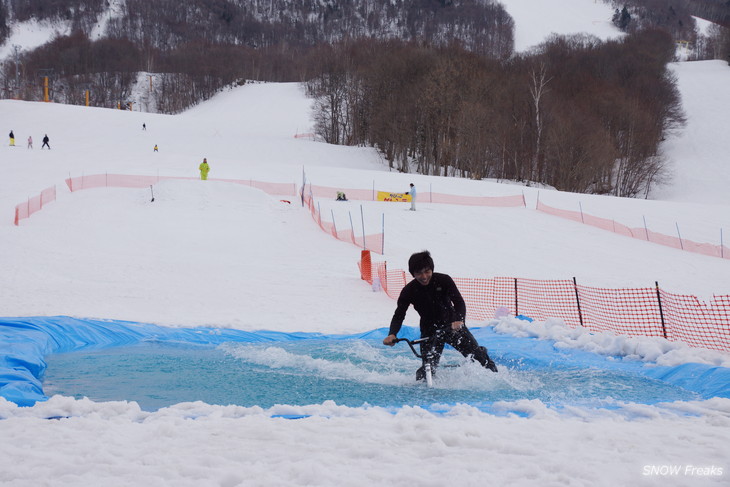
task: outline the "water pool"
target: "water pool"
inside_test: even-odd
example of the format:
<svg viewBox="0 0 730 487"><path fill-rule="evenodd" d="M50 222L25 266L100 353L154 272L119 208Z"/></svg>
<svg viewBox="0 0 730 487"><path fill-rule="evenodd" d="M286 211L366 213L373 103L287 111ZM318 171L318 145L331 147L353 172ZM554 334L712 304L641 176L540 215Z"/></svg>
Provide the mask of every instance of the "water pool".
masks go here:
<svg viewBox="0 0 730 487"><path fill-rule="evenodd" d="M554 341L497 334L492 327L471 328L478 341L488 347L501 372L494 374L462 358L447 346L443 362L460 365L453 368L439 368L433 389L415 381L415 369L421 364L404 344L386 348L381 342L388 330L384 328L351 335L331 335L209 328L175 328L150 324L58 316L44 317L0 318L0 396L21 406L30 406L56 394L99 401L118 400L135 401L148 412L181 402L202 401L210 404L270 407L277 404L306 405L330 401L353 407L368 405L398 408L407 405L436 410L462 402L487 411L495 411L494 403L536 398L550 406L614 407L623 402L649 404L672 401L730 397L730 368L690 363L667 368L620 357L603 356L586 351L555 346ZM413 339L419 333L416 328L404 327L400 333Z"/></svg>
<svg viewBox="0 0 730 487"><path fill-rule="evenodd" d="M142 409L151 411L181 402L202 401L210 404L271 407L277 404L307 405L333 400L338 404L356 407L367 405L390 407L409 405L431 408L435 404L467 403L486 410L493 402L523 399L538 399L548 404L602 406L619 401L643 403L698 399L699 393L642 374L640 364L604 363L602 368L580 360L581 353L554 352L548 356L510 358L508 354L493 356L501 367L499 374L494 374L473 363L464 361L453 349L445 352L443 362L460 366L439 368L433 389L415 381L415 369L421 364L407 348L383 347L379 339L313 339L271 343L226 343L214 346L149 341L133 345L88 351L48 355L43 388L46 395L60 394L79 398L86 396L95 401L128 400L138 402Z"/></svg>

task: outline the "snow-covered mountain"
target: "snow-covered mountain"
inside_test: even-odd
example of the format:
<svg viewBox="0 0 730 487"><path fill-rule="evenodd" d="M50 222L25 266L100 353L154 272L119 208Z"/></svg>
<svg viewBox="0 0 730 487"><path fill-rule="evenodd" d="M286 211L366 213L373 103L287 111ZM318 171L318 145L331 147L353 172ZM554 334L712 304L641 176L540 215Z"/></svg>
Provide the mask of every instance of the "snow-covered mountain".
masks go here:
<svg viewBox="0 0 730 487"><path fill-rule="evenodd" d="M698 295L729 294L730 260L704 256L620 236L534 211L539 190L506 183L392 173L372 148L333 146L295 135L312 132L311 105L298 84L249 84L222 92L210 100L177 116L8 100L0 101L3 136L13 129L17 147L0 143L0 243L0 308L4 316L66 315L143 321L169 325L329 333L361 332L387 326L396 303L360 280L357 264L361 249L322 232L305 209L246 186L219 181L169 181L155 185L152 203L149 188L97 188L71 193L63 181L70 176L112 173L197 177L197 166L205 156L211 164L211 177L300 184L304 172L310 182L331 187L404 191L412 181L422 190L473 196L524 194L527 208L482 208L421 202L414 213L404 204L320 201L322 213L347 226L349 217L386 233L385 259L390 268L404 268L411 251L431 249L438 269L457 277L519 276L546 279L577 277L582 283L611 287L652 286L655 280L671 291ZM701 486L726 484L730 400L725 397L651 404L623 403L606 398L605 407L576 404L559 409L535 399L498 400L491 415L465 404L440 405L443 415L412 406L393 411L369 406L350 408L328 401L311 405L282 404L269 409L190 402L148 413L130 401L101 402L59 395L32 407L20 407L0 397L0 484L12 486L144 485L177 486L320 485L325 486L487 484L518 486ZM729 224L730 145L723 132L730 124L730 67L720 61L675 64L688 124L663 146L676 174L654 201L570 194L540 188L539 200L566 209L583 208L586 212L667 233L680 229L685 237L714 243ZM671 354L672 345L657 339L641 342L579 333L554 324L534 326L548 340L562 339L556 348L578 346L614 355L622 346L636 354ZM542 1L516 15L518 32L532 10L532 27L568 32L557 9L541 10ZM55 185L58 198L15 227L14 206ZM512 389L530 386L518 366L491 384ZM603 377L594 368L587 372L592 387L602 388ZM506 318L503 333L520 333L518 320ZM589 0L554 0L555 5L601 5ZM39 149L45 133L50 137L51 150ZM417 317L410 311L406 323L416 325ZM679 351L685 361L697 356ZM0 352L13 344L0 342ZM587 33L597 24L585 22Z"/></svg>

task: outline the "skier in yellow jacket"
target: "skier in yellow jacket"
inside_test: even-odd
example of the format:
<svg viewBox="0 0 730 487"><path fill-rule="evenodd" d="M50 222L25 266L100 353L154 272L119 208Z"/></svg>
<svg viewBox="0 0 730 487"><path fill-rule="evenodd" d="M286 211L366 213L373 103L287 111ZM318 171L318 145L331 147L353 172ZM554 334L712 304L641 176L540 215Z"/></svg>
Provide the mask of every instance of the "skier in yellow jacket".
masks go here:
<svg viewBox="0 0 730 487"><path fill-rule="evenodd" d="M200 174L201 180L207 180L207 177L210 170L210 168L207 162L207 158L204 158L203 162L199 165Z"/></svg>

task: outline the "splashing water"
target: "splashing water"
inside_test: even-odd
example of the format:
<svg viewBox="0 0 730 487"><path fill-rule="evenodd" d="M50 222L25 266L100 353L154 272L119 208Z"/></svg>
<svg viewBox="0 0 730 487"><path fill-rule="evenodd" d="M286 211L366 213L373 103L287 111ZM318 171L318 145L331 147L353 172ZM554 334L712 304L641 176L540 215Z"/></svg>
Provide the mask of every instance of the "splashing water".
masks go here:
<svg viewBox="0 0 730 487"><path fill-rule="evenodd" d="M153 342L89 352L50 355L43 389L47 395L60 394L78 397L86 396L96 401L119 400L137 401L144 410L154 410L180 402L201 401L212 404L271 407L277 404L306 405L332 400L338 404L355 407L366 405L393 407L464 403L485 409L494 402L536 398L550 404L606 405L616 401L645 403L697 399L696 393L620 368L602 368L554 360L542 363L527 363L495 357L501 372L494 374L447 348L432 388L415 381L415 371L421 364L407 349L384 347L376 340L343 340L309 339L271 343L227 343L217 347Z"/></svg>

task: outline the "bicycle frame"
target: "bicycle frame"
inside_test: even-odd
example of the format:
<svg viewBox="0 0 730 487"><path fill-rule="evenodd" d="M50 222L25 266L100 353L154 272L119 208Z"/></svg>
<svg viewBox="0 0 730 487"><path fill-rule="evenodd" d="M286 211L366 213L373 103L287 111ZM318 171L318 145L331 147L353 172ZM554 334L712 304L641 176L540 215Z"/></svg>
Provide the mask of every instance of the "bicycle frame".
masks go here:
<svg viewBox="0 0 730 487"><path fill-rule="evenodd" d="M419 345L424 342L430 340L430 337L425 337L415 340L410 340L406 338L396 338L394 343L402 342L402 341L406 342L416 357L420 359L423 359L422 355L417 352L414 345ZM433 387L433 373L431 364L427 361L424 361L424 373L426 381L428 388Z"/></svg>

